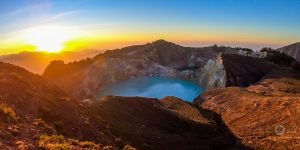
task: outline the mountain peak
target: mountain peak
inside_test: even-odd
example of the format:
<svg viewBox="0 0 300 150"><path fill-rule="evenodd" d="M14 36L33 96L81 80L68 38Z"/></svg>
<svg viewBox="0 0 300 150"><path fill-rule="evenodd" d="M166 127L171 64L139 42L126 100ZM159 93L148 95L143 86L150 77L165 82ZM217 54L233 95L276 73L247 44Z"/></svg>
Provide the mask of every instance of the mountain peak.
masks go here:
<svg viewBox="0 0 300 150"><path fill-rule="evenodd" d="M171 43L163 39L158 39L160 40L157 40L151 43L154 44L158 44L169 43Z"/></svg>

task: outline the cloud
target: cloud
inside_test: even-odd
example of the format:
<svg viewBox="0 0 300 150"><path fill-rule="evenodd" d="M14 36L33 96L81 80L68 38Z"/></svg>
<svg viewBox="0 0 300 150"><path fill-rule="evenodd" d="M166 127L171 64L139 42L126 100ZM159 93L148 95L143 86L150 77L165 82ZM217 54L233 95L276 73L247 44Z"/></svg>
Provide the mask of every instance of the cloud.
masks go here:
<svg viewBox="0 0 300 150"><path fill-rule="evenodd" d="M43 22L48 23L48 22L52 22L65 17L76 14L81 13L87 10L71 10L73 11L68 11L59 13L46 18L47 19L43 20Z"/></svg>
<svg viewBox="0 0 300 150"><path fill-rule="evenodd" d="M28 13L42 11L49 9L52 6L51 3L38 3L40 4L36 4L20 8L12 11L5 14L3 15L6 16L15 16Z"/></svg>

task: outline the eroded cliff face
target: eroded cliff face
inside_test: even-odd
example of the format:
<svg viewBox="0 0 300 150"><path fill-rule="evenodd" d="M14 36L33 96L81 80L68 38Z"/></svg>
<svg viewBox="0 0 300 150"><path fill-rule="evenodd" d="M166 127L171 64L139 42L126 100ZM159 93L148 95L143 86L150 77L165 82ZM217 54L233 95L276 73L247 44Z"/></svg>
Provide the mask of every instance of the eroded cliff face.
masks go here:
<svg viewBox="0 0 300 150"><path fill-rule="evenodd" d="M225 69L223 65L222 56L220 55L214 60L209 60L206 65L202 68L197 79L200 85L207 90L217 88L225 87L226 85L226 73Z"/></svg>
<svg viewBox="0 0 300 150"><path fill-rule="evenodd" d="M274 65L259 58L240 55L232 54L220 54L217 58L213 60L209 60L205 66L201 70L197 79L200 85L206 89L212 89L233 86L238 86L243 87L248 86L257 82L263 77L268 74L279 68L279 66Z"/></svg>

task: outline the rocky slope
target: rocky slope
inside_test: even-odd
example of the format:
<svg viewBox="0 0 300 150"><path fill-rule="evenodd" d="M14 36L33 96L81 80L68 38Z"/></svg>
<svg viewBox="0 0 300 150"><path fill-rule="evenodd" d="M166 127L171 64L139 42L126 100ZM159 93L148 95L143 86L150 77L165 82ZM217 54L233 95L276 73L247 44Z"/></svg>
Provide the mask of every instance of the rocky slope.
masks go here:
<svg viewBox="0 0 300 150"><path fill-rule="evenodd" d="M194 100L194 102L197 106L214 112L220 115L225 124L233 133L237 137L241 139L243 144L254 149L300 149L299 119L300 115L298 109L300 106L300 79L299 72L290 69L285 66L280 66L272 62L268 62L262 59L237 55L227 54L222 54L214 60L209 61L202 71L202 78L205 82L199 82L208 88L213 89L217 87L224 87L214 90L209 90Z"/></svg>
<svg viewBox="0 0 300 150"><path fill-rule="evenodd" d="M65 64L62 62L53 62L48 66L43 75L45 77L53 81L65 91L77 99L92 98L99 90L116 82L133 78L140 76L160 76L171 77L195 81L199 81L201 68L203 68L207 61L216 58L220 52L228 54L238 54L244 51L235 48L211 46L212 47L197 48L183 47L163 40L159 40L149 44L133 46L106 52L97 56L91 60ZM244 55L250 55L254 52L248 50Z"/></svg>
<svg viewBox="0 0 300 150"><path fill-rule="evenodd" d="M80 119L81 118L75 119L73 115L79 116L80 110L78 104L72 102L68 96L61 90L41 77L33 74L19 67L4 63L0 63L0 109L1 129L0 136L1 140L0 147L15 147L21 142L23 146L25 145L31 147L34 142L34 138L38 138L39 135L48 133L51 134L62 133L68 135L72 134L72 127L81 126ZM66 112L73 112L73 114L66 114ZM64 126L59 126L64 123Z"/></svg>
<svg viewBox="0 0 300 150"><path fill-rule="evenodd" d="M155 99L132 97L124 98L126 97L106 97L89 106L88 110L92 114L97 114L100 116L91 117L90 121L95 120L100 129L99 134L103 134L105 138L112 134L114 135L116 142L127 143L139 149L218 149L223 148L225 149L238 147L235 137L232 137L230 132L226 129L207 122L196 122L180 115L164 106L165 102L160 102L159 100ZM206 118L205 120L211 120L211 118Z"/></svg>
<svg viewBox="0 0 300 150"><path fill-rule="evenodd" d="M277 50L286 54L292 57L300 63L300 42L296 43L277 49Z"/></svg>
<svg viewBox="0 0 300 150"><path fill-rule="evenodd" d="M161 100L161 101L164 106L165 107L177 113L181 116L187 118L196 122L203 123L207 124L208 123L213 120L211 120L207 119L204 115L205 115L205 112L201 109L197 108L192 104L179 98L171 96L169 96L162 99Z"/></svg>
<svg viewBox="0 0 300 150"><path fill-rule="evenodd" d="M194 101L194 103L200 107L213 111L220 115L222 119L235 136L241 139L243 144L255 149L300 149L300 121L300 114L299 110L300 106L300 80L299 76L285 74L283 75L276 75L272 77L270 76L256 84L246 88L232 87L208 91Z"/></svg>
<svg viewBox="0 0 300 150"><path fill-rule="evenodd" d="M0 63L0 84L4 86L0 86L0 149L42 149L68 148L81 149L79 148L96 149L102 149L106 148L111 149L127 149L134 147L141 149L217 149L221 148L230 149L244 146L237 144L237 139L226 129L215 123L215 116L209 113L205 113L190 104L175 98L167 98L161 101L154 99L134 97L129 98L119 97L106 97L93 101L89 100L77 101L71 99L57 87L38 75L35 75L23 69L16 66L4 63ZM175 111L172 106L177 106ZM92 142L83 142L87 140Z"/></svg>

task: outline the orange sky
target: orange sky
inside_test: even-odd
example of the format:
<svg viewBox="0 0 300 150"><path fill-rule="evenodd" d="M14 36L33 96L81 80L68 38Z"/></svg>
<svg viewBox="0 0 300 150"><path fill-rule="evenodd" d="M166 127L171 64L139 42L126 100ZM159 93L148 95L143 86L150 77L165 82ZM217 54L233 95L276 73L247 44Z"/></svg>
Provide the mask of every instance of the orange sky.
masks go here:
<svg viewBox="0 0 300 150"><path fill-rule="evenodd" d="M71 3L68 1L50 0L42 0L38 2L26 1L1 1L0 10L0 55L20 52L25 51L48 51L53 52L67 50L98 49L101 50L111 49L136 44L142 44L154 41L159 39L163 39L186 46L206 46L215 44L222 45L246 47L257 49L264 47L271 47L276 48L300 41L300 22L299 13L300 1L295 0L283 1L260 1L246 0L237 2L229 0L208 0L198 1L194 0L165 2L152 0L136 1L121 0L99 1L95 0L83 1L75 1ZM280 11L274 8L281 7Z"/></svg>

